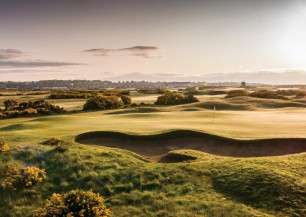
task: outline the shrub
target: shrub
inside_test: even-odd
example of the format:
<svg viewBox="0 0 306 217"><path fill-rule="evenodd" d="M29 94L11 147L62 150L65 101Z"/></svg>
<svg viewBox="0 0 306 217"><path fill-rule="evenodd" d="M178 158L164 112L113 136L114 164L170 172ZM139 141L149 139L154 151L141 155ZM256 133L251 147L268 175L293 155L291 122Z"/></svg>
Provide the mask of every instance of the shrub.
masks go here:
<svg viewBox="0 0 306 217"><path fill-rule="evenodd" d="M54 137L52 137L42 142L43 145L47 145L54 146L58 145L63 142L64 142L64 140Z"/></svg>
<svg viewBox="0 0 306 217"><path fill-rule="evenodd" d="M72 190L67 193L59 194L54 193L49 200L47 200L44 208L35 211L34 216L40 217L59 216L88 217L107 217L112 214L110 210L105 207L104 203L104 199L100 195L95 193L91 190L89 191L85 191L77 189L78 190Z"/></svg>
<svg viewBox="0 0 306 217"><path fill-rule="evenodd" d="M162 105L173 105L184 104L188 103L199 102L199 101L197 98L192 95L184 95L179 93L175 93L169 92L165 94L158 97L157 102L156 100L155 104Z"/></svg>
<svg viewBox="0 0 306 217"><path fill-rule="evenodd" d="M4 140L0 139L0 152L4 152L9 150L9 146Z"/></svg>
<svg viewBox="0 0 306 217"><path fill-rule="evenodd" d="M206 95L216 95L227 94L227 91L221 90L208 90L204 92Z"/></svg>
<svg viewBox="0 0 306 217"><path fill-rule="evenodd" d="M243 90L232 90L228 92L225 98L229 98L241 96L248 96L249 94L247 91Z"/></svg>
<svg viewBox="0 0 306 217"><path fill-rule="evenodd" d="M35 109L31 108L28 108L22 111L22 116L32 116L37 114L39 112Z"/></svg>
<svg viewBox="0 0 306 217"><path fill-rule="evenodd" d="M44 170L34 167L27 167L23 168L19 166L16 164L12 164L8 166L4 179L2 183L2 187L5 189L20 190L24 188L30 187L36 184L37 183L41 183L46 178L46 174Z"/></svg>
<svg viewBox="0 0 306 217"><path fill-rule="evenodd" d="M91 97L88 99L87 100L83 107L83 110L97 110L112 109L119 108L124 105L120 97L116 96L111 96L97 95L92 97Z"/></svg>
<svg viewBox="0 0 306 217"><path fill-rule="evenodd" d="M54 149L56 151L60 152L64 152L68 151L68 143L64 142L63 142L61 143L60 143L57 145L56 146Z"/></svg>
<svg viewBox="0 0 306 217"><path fill-rule="evenodd" d="M56 137L52 137L42 142L41 144L46 145L55 146L54 150L56 151L63 152L68 151L69 142L66 141L58 138Z"/></svg>
<svg viewBox="0 0 306 217"><path fill-rule="evenodd" d="M126 95L124 96L129 96L130 94L130 90L122 90L124 91L120 91L119 94L119 95L123 96Z"/></svg>
<svg viewBox="0 0 306 217"><path fill-rule="evenodd" d="M124 104L124 105L128 105L132 104L132 101L130 97L125 95L123 95L122 97L121 95L121 99Z"/></svg>
<svg viewBox="0 0 306 217"><path fill-rule="evenodd" d="M306 93L304 91L300 91L296 94L295 98L298 99L304 98L306 95Z"/></svg>
<svg viewBox="0 0 306 217"><path fill-rule="evenodd" d="M263 98L270 99L282 99L284 100L289 99L287 97L279 95L277 92L273 91L263 90L259 90L261 91L256 91L250 94L251 97Z"/></svg>
<svg viewBox="0 0 306 217"><path fill-rule="evenodd" d="M18 105L17 101L13 100L7 100L3 102L5 109L5 110L9 110L13 109L16 105Z"/></svg>
<svg viewBox="0 0 306 217"><path fill-rule="evenodd" d="M52 103L42 100L32 101L20 103L18 104L16 101L12 100L8 100L4 102L5 106L5 110L0 112L0 119L9 118L23 117L36 115L37 114L61 113L65 112L64 108L54 105Z"/></svg>
<svg viewBox="0 0 306 217"><path fill-rule="evenodd" d="M160 88L156 89L152 88L149 88L145 89L139 89L138 92L144 94L165 94L167 91L168 90Z"/></svg>

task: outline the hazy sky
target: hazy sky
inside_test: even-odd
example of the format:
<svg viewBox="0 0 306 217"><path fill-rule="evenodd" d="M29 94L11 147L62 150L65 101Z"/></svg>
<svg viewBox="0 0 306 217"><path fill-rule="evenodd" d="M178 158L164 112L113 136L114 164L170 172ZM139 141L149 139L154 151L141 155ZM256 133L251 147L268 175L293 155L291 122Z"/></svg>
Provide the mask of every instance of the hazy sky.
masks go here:
<svg viewBox="0 0 306 217"><path fill-rule="evenodd" d="M251 73L244 79L250 82L254 81L254 74L259 76L258 71L274 75L283 72L290 77L290 71L294 71L292 75L306 71L306 0L153 0L15 0L0 0L0 80L82 79L135 80L192 80L205 79L217 74L222 79L233 81L240 79L244 73ZM296 82L306 83L306 75L302 74Z"/></svg>

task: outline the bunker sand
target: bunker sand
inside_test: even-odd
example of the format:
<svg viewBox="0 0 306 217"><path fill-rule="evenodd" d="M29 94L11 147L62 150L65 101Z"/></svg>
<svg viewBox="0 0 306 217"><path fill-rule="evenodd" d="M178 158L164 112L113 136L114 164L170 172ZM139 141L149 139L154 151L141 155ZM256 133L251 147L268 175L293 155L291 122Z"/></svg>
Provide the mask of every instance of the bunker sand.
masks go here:
<svg viewBox="0 0 306 217"><path fill-rule="evenodd" d="M185 149L197 150L211 154L222 156L241 157L252 157L275 156L286 155L304 152L306 152L306 139L300 138L286 138L251 140L237 140L194 131L182 130L177 130L158 134L148 135L132 135L116 132L92 132L81 134L76 137L76 142L89 145L97 145L128 150L136 153L148 160L155 162L160 162L166 154L170 151Z"/></svg>

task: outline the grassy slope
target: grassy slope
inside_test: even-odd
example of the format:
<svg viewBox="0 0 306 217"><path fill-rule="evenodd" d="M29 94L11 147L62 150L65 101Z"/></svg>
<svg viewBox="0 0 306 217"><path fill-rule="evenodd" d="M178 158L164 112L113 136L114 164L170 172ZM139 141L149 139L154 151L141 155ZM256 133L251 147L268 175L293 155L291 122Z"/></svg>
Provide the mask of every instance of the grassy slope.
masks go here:
<svg viewBox="0 0 306 217"><path fill-rule="evenodd" d="M0 191L0 211L7 216L29 216L31 210L43 205L44 200L54 192L64 192L74 188L91 189L102 194L106 199L106 203L113 211L115 216L264 216L302 215L302 207L305 202L305 182L304 177L306 154L268 158L254 158L244 159L219 157L200 152L184 150L175 152L183 156L191 156L197 159L189 162L173 164L157 164L144 161L139 156L126 151L96 146L87 146L72 144L69 151L65 153L54 152L51 147L41 145L33 142L31 146L23 147L15 146L9 153L1 154L1 161L17 161L22 164L32 164L45 168L48 176L46 182L22 193L11 196L13 200L10 204L7 192ZM3 173L3 163L1 166L1 173Z"/></svg>

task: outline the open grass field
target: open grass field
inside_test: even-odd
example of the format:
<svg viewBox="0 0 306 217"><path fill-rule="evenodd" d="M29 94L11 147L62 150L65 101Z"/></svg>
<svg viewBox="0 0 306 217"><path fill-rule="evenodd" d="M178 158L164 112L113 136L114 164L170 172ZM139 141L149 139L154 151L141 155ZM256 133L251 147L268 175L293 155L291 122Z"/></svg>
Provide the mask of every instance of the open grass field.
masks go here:
<svg viewBox="0 0 306 217"><path fill-rule="evenodd" d="M84 112L69 112L65 114L0 120L0 136L10 144L9 152L0 153L0 181L4 174L6 164L16 162L22 165L34 165L45 169L47 174L46 181L30 189L11 195L8 191L0 189L0 213L4 216L32 216L32 210L43 206L45 200L55 192L59 193L78 188L99 192L105 199L106 204L113 212L113 216L123 217L132 216L160 217L229 216L306 216L306 154L291 152L272 155L268 153L263 157L249 157L253 154L240 156L232 148L232 154L225 154L228 145L234 145L244 140L242 145L258 144L252 140L279 138L272 143L265 141L267 146L271 145L268 150L281 149L284 143L281 138L306 138L306 109L303 102L288 105L278 100L256 100L247 98L225 99L221 96L202 97L200 102L186 105L170 106L148 105L115 110ZM103 144L93 140L74 142L78 135L95 131L120 132L142 137L151 136L150 142L139 139L123 138L115 133L117 141L104 139ZM207 137L201 137L200 142L190 135L180 136L172 135L176 139L169 141L169 138L156 138L171 130L189 130L206 133ZM41 142L53 136L67 140L70 144L67 152L56 152L52 146L42 145ZM74 100L52 100L57 104L66 108L70 111L81 109L85 100L76 99ZM157 96L153 95L134 96L136 102L152 103ZM220 145L218 153L200 148L205 143ZM143 146L147 144L151 147L142 151L156 154L148 158L140 149L132 149L127 146ZM232 107L228 108L215 102L229 103ZM305 147L304 140L300 140L299 147ZM234 109L241 104L247 109ZM31 96L37 99L43 96ZM215 104L217 111L212 111ZM243 153L249 153L246 148ZM250 149L256 151L255 146Z"/></svg>

